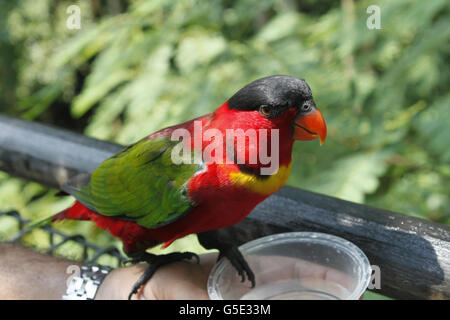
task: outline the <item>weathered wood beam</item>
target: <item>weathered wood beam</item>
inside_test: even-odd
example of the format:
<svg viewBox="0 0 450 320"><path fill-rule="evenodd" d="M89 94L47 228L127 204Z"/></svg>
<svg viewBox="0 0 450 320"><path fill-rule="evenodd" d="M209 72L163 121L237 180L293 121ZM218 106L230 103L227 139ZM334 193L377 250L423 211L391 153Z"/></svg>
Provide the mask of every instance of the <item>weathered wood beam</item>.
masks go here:
<svg viewBox="0 0 450 320"><path fill-rule="evenodd" d="M7 172L12 175L41 183L52 187L57 188L70 177L81 172L91 172L106 158L122 149L123 146L91 138L65 130L9 117L0 114L0 170Z"/></svg>
<svg viewBox="0 0 450 320"><path fill-rule="evenodd" d="M290 187L285 187L262 203L240 224L223 230L238 243L246 242L252 239L274 233L292 231L314 231L330 233L344 238L354 243L364 251L372 264L381 267L381 289L376 292L395 298L404 299L450 299L450 227L388 211L354 203ZM67 131L0 115L0 169L10 174L41 183L56 188L69 177L81 172L89 172L96 168L102 161L123 147L119 145L94 139Z"/></svg>

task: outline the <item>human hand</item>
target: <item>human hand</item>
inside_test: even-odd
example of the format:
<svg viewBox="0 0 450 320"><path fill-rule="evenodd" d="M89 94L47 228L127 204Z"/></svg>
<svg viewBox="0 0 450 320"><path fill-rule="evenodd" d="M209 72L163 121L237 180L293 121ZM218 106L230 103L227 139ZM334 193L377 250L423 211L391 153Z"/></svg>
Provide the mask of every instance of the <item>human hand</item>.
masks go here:
<svg viewBox="0 0 450 320"><path fill-rule="evenodd" d="M208 299L207 289L207 281L209 274L217 259L217 253L210 253L199 255L200 263L181 261L173 263L160 267L146 284L142 287L138 293L132 296L132 300L179 300L183 299L202 300ZM118 268L110 272L100 286L96 296L97 300L120 300L127 299L132 287L147 267L147 264L137 264L129 267Z"/></svg>

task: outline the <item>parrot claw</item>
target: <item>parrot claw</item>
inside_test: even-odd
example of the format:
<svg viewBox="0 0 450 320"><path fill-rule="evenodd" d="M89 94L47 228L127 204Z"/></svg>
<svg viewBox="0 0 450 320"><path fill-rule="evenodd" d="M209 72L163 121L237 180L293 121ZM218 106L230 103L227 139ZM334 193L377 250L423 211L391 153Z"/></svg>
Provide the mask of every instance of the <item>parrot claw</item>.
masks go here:
<svg viewBox="0 0 450 320"><path fill-rule="evenodd" d="M183 260L189 260L193 258L195 259L197 264L198 264L200 260L197 254L190 252L176 252L163 255L159 255L151 254L146 252L136 257L126 261L127 262L137 263L140 262L147 262L149 265L142 275L139 278L134 285L128 297L130 301L133 294L137 294L140 288L147 283L147 282L153 275L159 267L175 262Z"/></svg>
<svg viewBox="0 0 450 320"><path fill-rule="evenodd" d="M198 234L198 239L201 245L207 249L218 249L219 253L218 260L223 257L226 257L237 271L239 276L241 277L242 282L244 282L246 278L251 282L251 287L254 288L255 286L255 276L242 254L239 250L237 246L233 244L224 237L216 230L212 230L210 231L206 231Z"/></svg>
<svg viewBox="0 0 450 320"><path fill-rule="evenodd" d="M246 278L251 282L251 287L254 288L255 286L255 276L253 272L239 250L236 246L228 246L221 249L218 259L224 257L228 258L228 259L237 271L239 276L241 276L241 282L245 282Z"/></svg>

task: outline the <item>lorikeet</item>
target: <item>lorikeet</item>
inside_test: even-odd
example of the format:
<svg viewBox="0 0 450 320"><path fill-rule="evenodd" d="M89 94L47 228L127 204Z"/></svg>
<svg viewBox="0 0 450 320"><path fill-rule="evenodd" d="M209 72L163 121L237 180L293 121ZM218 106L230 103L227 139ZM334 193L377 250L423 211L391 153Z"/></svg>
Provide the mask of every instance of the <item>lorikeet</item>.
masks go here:
<svg viewBox="0 0 450 320"><path fill-rule="evenodd" d="M256 205L281 188L288 178L291 170L291 152L295 140L310 140L318 138L322 144L326 137L326 127L324 119L315 105L310 88L304 80L289 76L269 76L252 82L240 90L214 112L184 123L163 129L146 137L106 160L93 173L79 175L68 181L62 189L77 199L74 205L52 217L52 221L67 219L91 220L98 226L108 231L123 242L125 252L136 261L145 261L149 263L149 267L136 284L130 296L134 293L149 279L159 266L175 261L195 257L190 252L155 255L145 252L146 249L162 243L165 248L177 239L193 233L199 234L199 242L208 249L218 249L221 256L227 257L245 280L245 273L254 286L254 275L236 247L215 237L212 231L238 223L248 215ZM263 142L258 135L255 141L247 137L244 144L238 145L235 138L231 144L233 157L230 162L227 154L216 157L224 161L201 161L177 164L173 160L172 154L179 141L172 141L171 137L177 128L194 135L196 127L204 132L211 128L217 134L227 136L227 129L257 130L266 129L267 137ZM251 162L252 156L259 155L261 143L267 143L270 152L279 159L279 168L270 175L261 175L262 169L270 166L259 159ZM195 138L189 143L194 152L204 151L208 144L196 145ZM277 130L278 141L271 139ZM215 141L224 144L225 140Z"/></svg>

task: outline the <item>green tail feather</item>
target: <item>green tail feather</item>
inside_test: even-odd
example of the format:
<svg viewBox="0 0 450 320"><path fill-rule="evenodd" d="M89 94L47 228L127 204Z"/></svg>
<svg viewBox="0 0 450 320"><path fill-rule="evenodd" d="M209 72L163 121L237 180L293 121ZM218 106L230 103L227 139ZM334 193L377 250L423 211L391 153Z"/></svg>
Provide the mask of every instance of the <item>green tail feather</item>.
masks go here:
<svg viewBox="0 0 450 320"><path fill-rule="evenodd" d="M50 224L52 220L53 216L51 216L40 220L34 221L27 224L25 226L19 234L8 240L8 241L13 242L19 241L21 237L31 231L36 228L39 228Z"/></svg>
<svg viewBox="0 0 450 320"><path fill-rule="evenodd" d="M50 224L54 215L47 217L39 220L28 223L25 227L25 228L27 231L28 232L36 228L39 228Z"/></svg>

